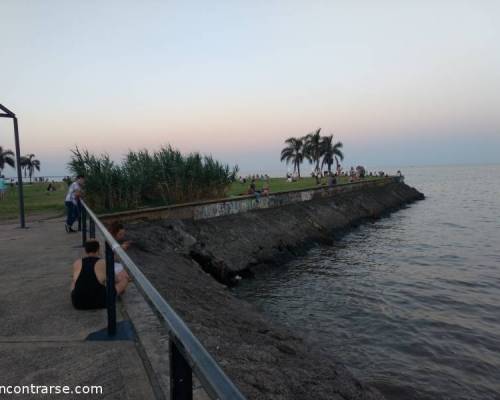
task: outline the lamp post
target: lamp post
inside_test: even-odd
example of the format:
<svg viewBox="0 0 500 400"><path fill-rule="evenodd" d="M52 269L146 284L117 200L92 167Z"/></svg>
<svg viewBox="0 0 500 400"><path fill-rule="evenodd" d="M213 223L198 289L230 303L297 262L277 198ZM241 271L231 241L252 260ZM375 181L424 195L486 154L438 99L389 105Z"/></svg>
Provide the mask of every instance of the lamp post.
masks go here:
<svg viewBox="0 0 500 400"><path fill-rule="evenodd" d="M19 202L20 218L20 224L21 228L25 228L24 198L23 189L22 175L21 170L21 161L20 148L18 126L18 121L16 115L11 111L1 104L0 105L0 117L13 119L14 131L16 154L17 182Z"/></svg>

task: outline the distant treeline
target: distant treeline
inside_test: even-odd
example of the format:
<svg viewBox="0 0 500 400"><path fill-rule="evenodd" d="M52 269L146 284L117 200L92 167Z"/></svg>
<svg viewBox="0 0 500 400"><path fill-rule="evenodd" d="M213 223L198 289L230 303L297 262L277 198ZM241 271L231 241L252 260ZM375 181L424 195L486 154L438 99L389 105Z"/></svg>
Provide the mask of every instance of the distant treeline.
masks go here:
<svg viewBox="0 0 500 400"><path fill-rule="evenodd" d="M226 192L238 171L238 166L232 168L228 165L215 160L210 156L193 153L185 155L170 146L166 146L157 151L151 152L145 150L129 152L120 164L114 163L107 154L96 155L77 148L71 150L72 155L68 165L70 170L74 175L85 175L85 200L98 211L122 210L152 205L172 204L184 202L224 197Z"/></svg>

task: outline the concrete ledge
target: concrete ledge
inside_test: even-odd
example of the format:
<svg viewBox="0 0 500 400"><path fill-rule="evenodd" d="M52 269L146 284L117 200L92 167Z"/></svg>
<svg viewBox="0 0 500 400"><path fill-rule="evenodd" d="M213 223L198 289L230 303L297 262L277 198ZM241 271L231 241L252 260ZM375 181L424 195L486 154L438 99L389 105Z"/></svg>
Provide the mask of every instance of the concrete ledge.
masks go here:
<svg viewBox="0 0 500 400"><path fill-rule="evenodd" d="M98 215L101 221L108 223L115 221L130 222L137 220L183 219L199 220L247 212L252 210L272 208L320 198L332 197L338 194L362 190L371 187L377 187L400 181L400 177L386 177L377 179L363 180L346 184L340 184L331 188L324 186L272 193L267 196L261 196L259 200L253 195L248 195L231 198L218 199L206 201L186 203L176 205L147 208L121 212Z"/></svg>
<svg viewBox="0 0 500 400"><path fill-rule="evenodd" d="M142 366L142 361L138 356L133 342L121 342L110 345L106 342L40 343L0 343L0 357L1 385L66 385L72 388L76 386L102 386L102 395L67 395L39 396L43 398L74 399L78 397L100 399L153 399L154 395L149 384L149 380ZM17 399L31 399L37 395L11 395Z"/></svg>
<svg viewBox="0 0 500 400"><path fill-rule="evenodd" d="M32 385L49 386L102 386L102 395L80 395L72 394L34 395L30 394L6 396L0 393L0 398L30 399L34 398L67 399L85 398L100 399L155 399L155 394L143 360L134 341L91 342L84 340L88 335L106 326L106 310L78 311L72 307L70 299L70 285L72 273L72 262L81 255L81 236L76 234L67 235L63 219L39 222L31 221L28 229L19 229L12 225L2 225L0 232L0 252L2 259L0 266L2 277L0 284L0 386L28 386ZM117 316L120 321L123 317L118 307Z"/></svg>

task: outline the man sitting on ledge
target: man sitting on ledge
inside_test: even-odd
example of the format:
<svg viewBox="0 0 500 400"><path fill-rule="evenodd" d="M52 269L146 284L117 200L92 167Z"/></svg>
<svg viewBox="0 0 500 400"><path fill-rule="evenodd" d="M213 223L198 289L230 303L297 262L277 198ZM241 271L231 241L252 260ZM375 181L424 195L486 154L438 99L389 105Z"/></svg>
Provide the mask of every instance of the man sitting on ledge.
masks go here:
<svg viewBox="0 0 500 400"><path fill-rule="evenodd" d="M73 306L77 309L97 309L106 307L106 265L104 260L99 257L99 242L95 240L90 240L85 243L85 257L75 261L73 265L73 274L71 298ZM119 273L116 277L115 282L116 291L118 295L124 292L128 284L128 277L124 274Z"/></svg>

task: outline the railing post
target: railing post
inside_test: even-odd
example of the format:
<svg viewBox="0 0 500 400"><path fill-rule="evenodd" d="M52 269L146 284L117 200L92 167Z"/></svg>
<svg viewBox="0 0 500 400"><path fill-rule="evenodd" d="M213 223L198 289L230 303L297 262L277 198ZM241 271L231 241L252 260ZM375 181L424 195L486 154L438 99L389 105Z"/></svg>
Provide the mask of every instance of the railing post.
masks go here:
<svg viewBox="0 0 500 400"><path fill-rule="evenodd" d="M106 241L105 246L106 274L106 300L108 323L108 335L113 337L116 333L116 294L115 281L114 258L114 254L113 250L110 245Z"/></svg>
<svg viewBox="0 0 500 400"><path fill-rule="evenodd" d="M245 400L245 398L219 367L215 361L192 333L182 320L149 281L114 238L95 214L82 199L82 208L85 218L89 217L89 236L95 235L95 229L99 230L105 241L106 283L106 301L108 321L107 331L108 337L104 339L101 331L89 335L89 340L113 340L122 338L121 332L117 336L116 307L115 265L115 252L133 277L138 288L151 303L162 318L169 331L170 399L174 400L193 400L193 370L195 371L201 383L211 398L239 400Z"/></svg>
<svg viewBox="0 0 500 400"><path fill-rule="evenodd" d="M81 231L82 229L82 222L81 215L83 211L83 205L80 201L79 199L77 200L76 211L78 214L77 222L78 226L78 231Z"/></svg>
<svg viewBox="0 0 500 400"><path fill-rule="evenodd" d="M179 351L174 340L170 336L169 341L170 374L170 400L192 400L193 396L192 377L192 370L190 366Z"/></svg>
<svg viewBox="0 0 500 400"><path fill-rule="evenodd" d="M95 239L95 223L93 219L91 218L89 218L89 235L90 239Z"/></svg>
<svg viewBox="0 0 500 400"><path fill-rule="evenodd" d="M82 236L82 247L86 245L85 244L87 240L87 222L86 224L87 217L87 213L85 207L81 206L80 209L80 217L82 229L81 228ZM79 206L74 206L77 207Z"/></svg>
<svg viewBox="0 0 500 400"><path fill-rule="evenodd" d="M21 162L19 138L18 125L18 120L14 115L13 119L15 140L16 158L16 163L18 183L17 189L18 191L19 202L20 220L20 224L21 228L25 228L25 219L24 200L23 185L21 169Z"/></svg>

